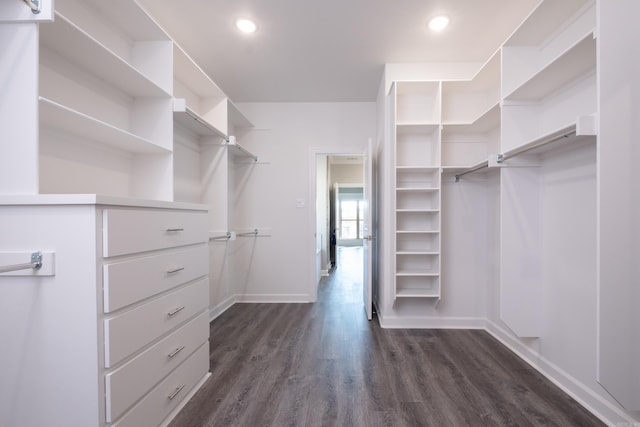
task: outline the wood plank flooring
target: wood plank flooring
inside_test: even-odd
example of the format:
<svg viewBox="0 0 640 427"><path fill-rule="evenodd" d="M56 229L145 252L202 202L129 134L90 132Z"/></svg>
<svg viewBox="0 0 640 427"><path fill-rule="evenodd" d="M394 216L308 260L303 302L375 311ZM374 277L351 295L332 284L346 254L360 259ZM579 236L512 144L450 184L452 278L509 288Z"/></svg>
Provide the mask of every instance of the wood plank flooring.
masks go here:
<svg viewBox="0 0 640 427"><path fill-rule="evenodd" d="M367 322L363 311L360 278L355 271L340 267L329 277L322 280L317 304L236 304L211 324L211 376L202 388L172 422L169 427L234 426L495 426L603 426L601 422L484 331L470 330L403 330L381 329L376 319Z"/></svg>

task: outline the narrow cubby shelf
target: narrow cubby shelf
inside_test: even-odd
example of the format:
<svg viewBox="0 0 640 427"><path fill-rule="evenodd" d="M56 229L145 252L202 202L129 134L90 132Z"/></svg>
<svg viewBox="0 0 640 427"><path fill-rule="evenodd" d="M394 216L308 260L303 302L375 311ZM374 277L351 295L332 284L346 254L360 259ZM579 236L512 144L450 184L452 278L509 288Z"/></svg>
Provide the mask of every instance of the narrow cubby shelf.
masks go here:
<svg viewBox="0 0 640 427"><path fill-rule="evenodd" d="M60 13L56 13L55 24L43 25L40 29L40 38L42 46L70 63L80 67L96 77L132 96L141 97L169 97L169 93L162 87L107 47L77 26Z"/></svg>
<svg viewBox="0 0 640 427"><path fill-rule="evenodd" d="M398 192L405 192L409 193L413 192L420 193L427 192L425 193L432 192L436 192L440 190L438 188L426 187L417 187L413 188L409 187L405 188L406 187L399 187L395 189Z"/></svg>
<svg viewBox="0 0 640 427"><path fill-rule="evenodd" d="M396 209L396 212L401 213L436 213L441 211L438 209L418 209L420 208L415 209L411 209L407 208L408 209L402 208L398 208L400 209Z"/></svg>
<svg viewBox="0 0 640 427"><path fill-rule="evenodd" d="M159 146L151 141L109 124L51 100L40 96L40 123L51 128L62 130L86 140L94 141L131 153L146 153L150 154L171 153L170 149Z"/></svg>
<svg viewBox="0 0 640 427"><path fill-rule="evenodd" d="M424 289L416 288L406 288L398 287L396 290L396 297L401 298L405 297L406 298L439 298L441 292L426 288Z"/></svg>
<svg viewBox="0 0 640 427"><path fill-rule="evenodd" d="M436 125L440 123L440 82L426 81L415 81L411 82L397 82L396 87L396 103L396 125Z"/></svg>

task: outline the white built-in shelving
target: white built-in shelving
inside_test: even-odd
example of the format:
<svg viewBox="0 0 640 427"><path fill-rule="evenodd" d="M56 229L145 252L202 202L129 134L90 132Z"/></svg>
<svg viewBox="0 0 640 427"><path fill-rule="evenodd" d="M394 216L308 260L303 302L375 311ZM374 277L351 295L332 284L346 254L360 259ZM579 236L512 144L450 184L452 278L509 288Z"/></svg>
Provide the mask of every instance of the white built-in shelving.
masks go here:
<svg viewBox="0 0 640 427"><path fill-rule="evenodd" d="M546 225L540 209L544 186L543 165L546 158L569 143L593 143L596 139L597 84L596 73L597 51L595 35L596 23L596 6L593 0L569 0L561 2L543 1L505 43L502 49L502 92L500 152L506 160L498 165L500 170L500 317L518 337L540 337L542 332L544 266L541 260L544 248L542 238Z"/></svg>
<svg viewBox="0 0 640 427"><path fill-rule="evenodd" d="M501 150L505 151L547 136L560 129L576 123L580 117L592 115L596 112L596 44L595 35L596 19L595 2L586 0L572 0L558 4L551 2L543 2L507 41L502 49L502 117Z"/></svg>
<svg viewBox="0 0 640 427"><path fill-rule="evenodd" d="M62 0L56 2L55 22L40 27L39 94L40 128L38 168L40 193L93 193L160 200L172 200L172 128L171 65L172 61L171 40L134 2L118 2L105 6L102 2Z"/></svg>
<svg viewBox="0 0 640 427"><path fill-rule="evenodd" d="M394 164L395 248L394 269L395 271L394 298L440 298L440 144L441 88L439 82L396 82L392 87L391 94L394 111L393 118Z"/></svg>
<svg viewBox="0 0 640 427"><path fill-rule="evenodd" d="M176 123L187 128L198 135L203 136L228 136L227 119L228 115L227 108L227 98L225 94L217 85L184 50L174 43L173 53L174 57L174 74L173 93L176 100L174 104L174 112Z"/></svg>
<svg viewBox="0 0 640 427"><path fill-rule="evenodd" d="M487 160L487 155L498 150L500 131L500 80L501 56L499 50L483 65L472 79L464 81L443 81L442 86L442 101L443 109L442 126L442 166L447 170L456 170L465 168Z"/></svg>

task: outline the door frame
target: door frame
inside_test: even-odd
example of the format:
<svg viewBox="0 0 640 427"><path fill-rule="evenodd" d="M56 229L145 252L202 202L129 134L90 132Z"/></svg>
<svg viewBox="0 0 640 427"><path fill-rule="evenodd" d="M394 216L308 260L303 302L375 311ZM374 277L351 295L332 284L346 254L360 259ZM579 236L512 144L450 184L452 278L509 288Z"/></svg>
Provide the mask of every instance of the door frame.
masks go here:
<svg viewBox="0 0 640 427"><path fill-rule="evenodd" d="M307 246L308 262L308 293L310 302L317 302L318 287L316 265L316 238L317 210L316 199L317 201L317 162L316 160L318 155L337 156L357 156L362 157L364 153L364 149L360 152L354 152L353 149L347 149L339 147L328 148L312 147L309 150L308 166L309 164L309 199L308 220L307 229L309 238Z"/></svg>

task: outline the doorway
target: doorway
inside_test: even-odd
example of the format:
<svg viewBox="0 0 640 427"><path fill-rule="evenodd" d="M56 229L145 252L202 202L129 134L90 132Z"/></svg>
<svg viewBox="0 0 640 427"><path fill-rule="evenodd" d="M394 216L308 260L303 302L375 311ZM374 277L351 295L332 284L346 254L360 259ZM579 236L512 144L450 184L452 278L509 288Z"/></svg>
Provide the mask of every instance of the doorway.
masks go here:
<svg viewBox="0 0 640 427"><path fill-rule="evenodd" d="M360 155L347 156L343 155L327 155L326 160L326 183L327 191L318 197L326 197L328 206L328 227L325 231L329 237L327 248L328 254L327 275L342 262L355 262L361 264L361 260L357 260L353 256L339 257L342 252L338 250L346 247L361 247L363 240L363 222L364 218L363 205L363 172L364 158ZM345 252L362 254L362 251L345 251ZM318 179L323 179L319 174ZM320 211L316 215L321 216Z"/></svg>
<svg viewBox="0 0 640 427"><path fill-rule="evenodd" d="M314 208L309 210L311 223L314 228L313 250L309 254L315 256L311 294L313 302L318 298L319 285L322 278L327 276L338 267L337 263L344 262L361 266L362 270L358 277L358 285L367 319L371 320L373 305L372 299L375 239L372 215L375 209L371 196L374 188L372 177L374 169L372 154L372 141L371 138L362 154L353 154L337 152L327 154L314 150L310 151L311 172L310 176L311 192L315 203ZM344 247L361 247L361 251L356 250L348 256L339 258L338 249ZM343 205L340 204L340 194L343 193ZM341 186L346 191L340 191Z"/></svg>

